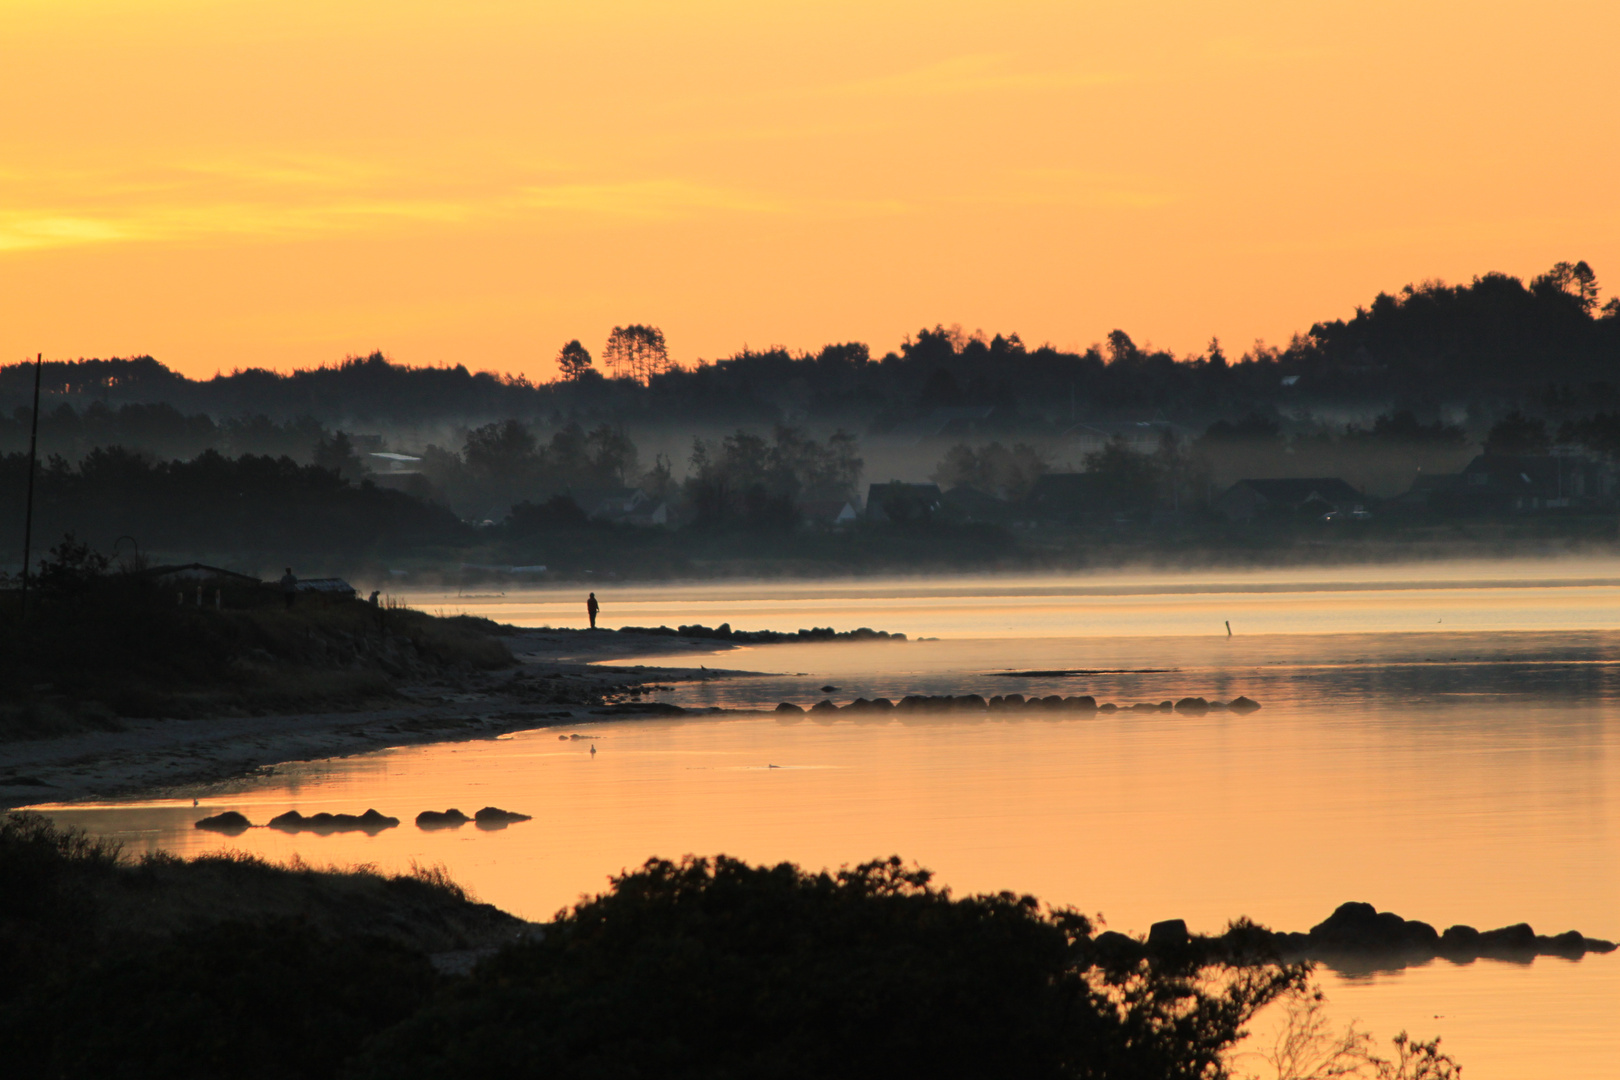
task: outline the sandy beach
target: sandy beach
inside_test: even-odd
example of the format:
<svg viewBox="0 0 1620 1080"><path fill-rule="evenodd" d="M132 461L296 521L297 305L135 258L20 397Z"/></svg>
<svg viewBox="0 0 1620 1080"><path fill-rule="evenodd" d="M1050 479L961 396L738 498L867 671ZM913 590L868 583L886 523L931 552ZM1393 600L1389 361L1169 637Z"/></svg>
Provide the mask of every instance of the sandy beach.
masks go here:
<svg viewBox="0 0 1620 1080"><path fill-rule="evenodd" d="M708 668L614 666L600 662L632 657L707 653L731 647L713 640L610 631L542 630L520 632L500 639L513 653L518 665L491 673L472 672L398 687L399 701L383 707L358 710L194 719L126 719L114 730L88 732L53 738L0 743L0 808L78 800L160 794L177 789L196 791L284 763L346 756L400 745L485 738L511 731L639 715L666 715L672 707L641 703L642 696L651 685L725 678L742 672Z"/></svg>

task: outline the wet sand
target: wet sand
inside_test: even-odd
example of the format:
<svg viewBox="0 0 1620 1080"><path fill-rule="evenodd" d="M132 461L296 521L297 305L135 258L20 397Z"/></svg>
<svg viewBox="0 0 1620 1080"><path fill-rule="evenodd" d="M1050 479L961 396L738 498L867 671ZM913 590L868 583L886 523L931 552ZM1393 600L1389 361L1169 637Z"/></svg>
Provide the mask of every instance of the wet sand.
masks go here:
<svg viewBox="0 0 1620 1080"><path fill-rule="evenodd" d="M89 732L56 738L0 743L0 808L83 799L160 794L183 788L194 793L248 774L264 774L280 763L339 757L410 744L489 738L517 730L668 714L669 706L640 705L641 694L650 686L709 681L745 673L717 669L644 666L613 667L599 663L621 658L711 653L728 647L714 640L624 633L608 630L534 630L501 638L519 662L515 668L398 686L399 702L375 709L199 719L125 719L116 731Z"/></svg>

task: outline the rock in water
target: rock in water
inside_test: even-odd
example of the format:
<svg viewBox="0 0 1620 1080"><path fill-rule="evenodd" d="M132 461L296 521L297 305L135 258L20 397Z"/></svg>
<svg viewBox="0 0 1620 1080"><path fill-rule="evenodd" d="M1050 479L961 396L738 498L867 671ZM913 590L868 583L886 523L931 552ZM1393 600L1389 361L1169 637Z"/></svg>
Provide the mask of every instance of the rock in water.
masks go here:
<svg viewBox="0 0 1620 1080"><path fill-rule="evenodd" d="M1244 714L1251 713L1260 709L1261 707L1259 703L1245 696L1240 696L1230 702L1228 708L1232 711Z"/></svg>
<svg viewBox="0 0 1620 1080"><path fill-rule="evenodd" d="M1439 949L1440 936L1431 925L1415 920L1407 920L1391 912L1378 912L1370 903L1348 902L1340 905L1329 918L1311 929L1309 935L1310 947L1319 952L1329 954L1409 954L1419 956L1435 956Z"/></svg>
<svg viewBox="0 0 1620 1080"><path fill-rule="evenodd" d="M223 813L202 819L195 823L195 828L224 833L232 835L237 835L252 827L250 821L241 813L233 811L228 811Z"/></svg>
<svg viewBox="0 0 1620 1080"><path fill-rule="evenodd" d="M415 822L418 827L425 830L460 827L472 819L458 809L452 808L442 812L430 811L423 811L417 815Z"/></svg>
<svg viewBox="0 0 1620 1080"><path fill-rule="evenodd" d="M531 816L490 806L486 806L478 811L473 818L478 828L486 830L497 830L506 828L509 824L531 820Z"/></svg>
<svg viewBox="0 0 1620 1080"><path fill-rule="evenodd" d="M269 827L288 832L308 831L325 834L340 832L362 831L372 835L399 825L399 819L384 815L373 809L368 809L363 815L322 813L306 816L296 811L289 811L270 820Z"/></svg>

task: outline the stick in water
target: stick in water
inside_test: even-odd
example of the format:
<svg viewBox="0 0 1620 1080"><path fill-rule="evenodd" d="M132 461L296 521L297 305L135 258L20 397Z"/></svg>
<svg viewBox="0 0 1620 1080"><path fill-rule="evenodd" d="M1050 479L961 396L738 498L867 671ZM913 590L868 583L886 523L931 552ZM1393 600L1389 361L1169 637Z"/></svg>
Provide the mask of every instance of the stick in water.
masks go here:
<svg viewBox="0 0 1620 1080"><path fill-rule="evenodd" d="M1228 638L1233 637L1229 619L1225 623Z"/></svg>

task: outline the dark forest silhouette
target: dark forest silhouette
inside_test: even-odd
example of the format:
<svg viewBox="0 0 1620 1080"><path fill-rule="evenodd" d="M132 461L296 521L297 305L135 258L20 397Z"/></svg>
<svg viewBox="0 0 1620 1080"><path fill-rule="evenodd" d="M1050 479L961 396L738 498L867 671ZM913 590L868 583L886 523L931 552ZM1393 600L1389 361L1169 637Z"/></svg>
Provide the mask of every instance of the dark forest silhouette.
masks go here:
<svg viewBox="0 0 1620 1080"><path fill-rule="evenodd" d="M78 534L105 546L125 535L156 551L268 559L315 551L355 566L396 558L669 574L735 559L822 568L1083 558L1080 534L1045 541L1021 528L1085 529L1085 543L1107 540L1098 528L1150 530L1170 547L1256 545L1249 506L1220 505L1221 493L1250 478L1321 480L1340 495L1299 492L1275 513L1265 543L1288 545L1337 511L1346 522L1365 522L1364 502L1392 529L1553 509L1571 519L1613 506L1620 453L1620 302L1601 303L1596 275L1583 263L1562 263L1528 282L1494 273L1457 287L1430 282L1380 296L1349 319L1318 323L1283 349L1257 345L1233 361L1216 341L1192 358L1140 346L1122 329L1080 354L941 327L922 330L879 359L862 343L831 344L814 353L748 350L714 363L672 368L662 332L644 324L617 327L602 354L609 378L577 339L562 346L555 383L456 368L404 368L378 354L284 375L255 369L191 381L150 358L45 363L37 535ZM22 508L32 365L0 368L0 517Z"/></svg>
<svg viewBox="0 0 1620 1080"><path fill-rule="evenodd" d="M1431 282L1380 295L1348 319L1318 322L1282 348L1257 343L1234 361L1215 340L1199 355L1182 357L1139 345L1122 329L1081 353L1027 346L1016 334L972 335L942 327L923 330L879 358L863 343L832 344L813 352L749 349L711 363L671 368L661 332L641 324L617 328L606 354L616 377L603 378L577 341L564 346L562 378L548 384L456 366L413 368L392 364L381 352L287 375L252 368L192 381L149 357L47 362L44 369L46 391L61 402L156 403L216 417L267 416L281 424L307 417L375 422L419 422L446 417L595 418L749 424L781 421L787 402L811 417L872 416L875 430L925 410L973 405L1041 413L1145 411L1175 418L1238 416L1288 403L1533 399L1557 406L1561 395L1590 407L1620 408L1620 301L1600 305L1597 277L1585 263L1563 263L1529 281L1493 272L1462 286ZM20 364L0 368L0 404L9 409L22 402L33 372Z"/></svg>

